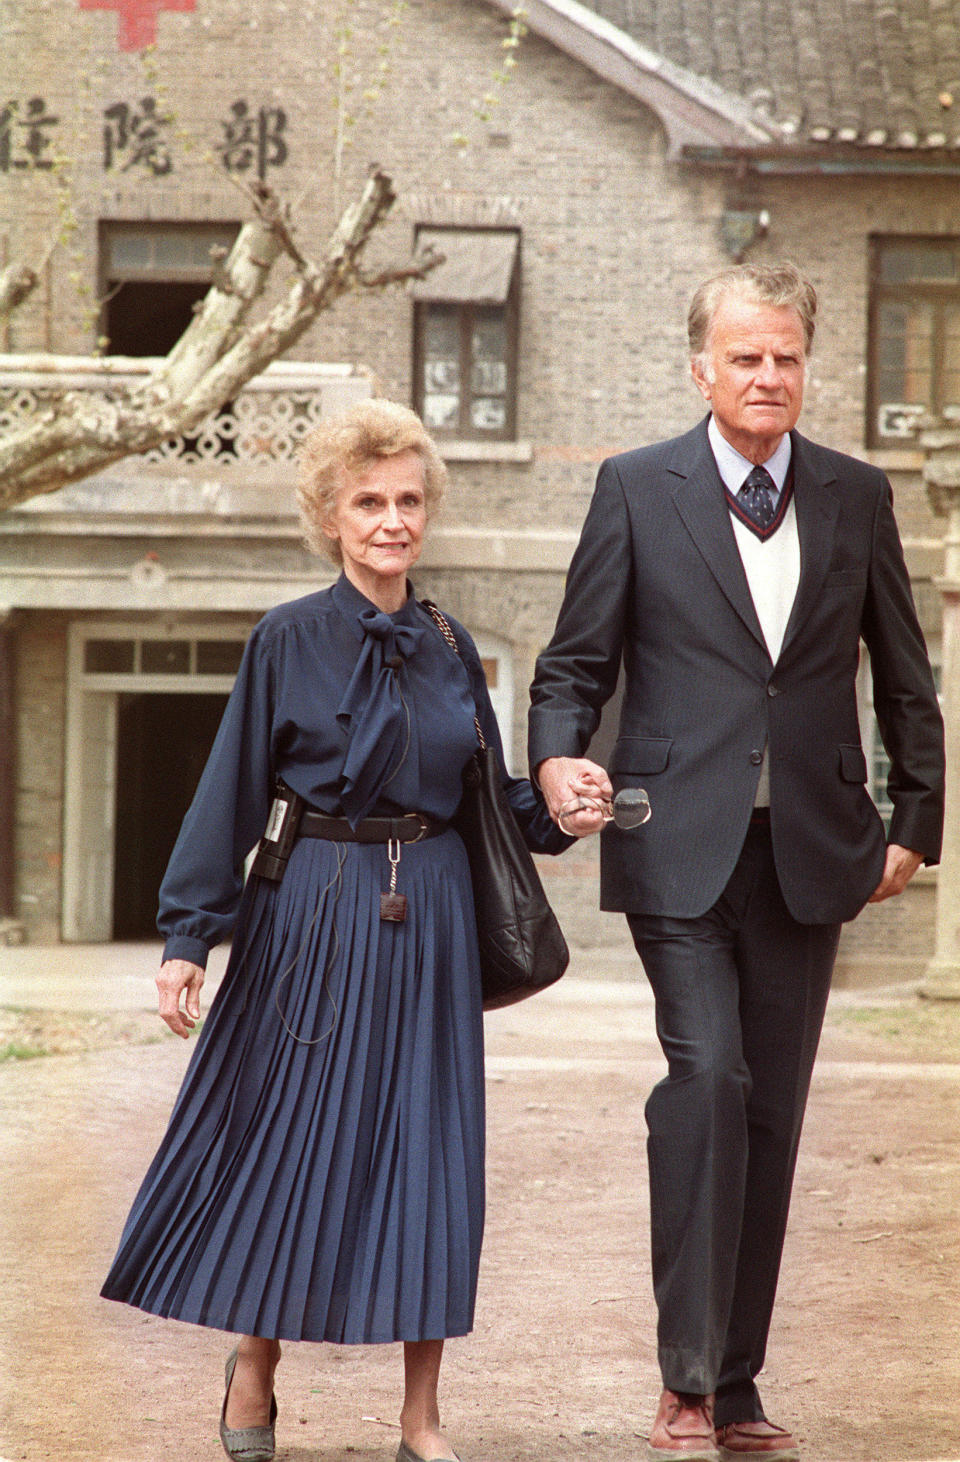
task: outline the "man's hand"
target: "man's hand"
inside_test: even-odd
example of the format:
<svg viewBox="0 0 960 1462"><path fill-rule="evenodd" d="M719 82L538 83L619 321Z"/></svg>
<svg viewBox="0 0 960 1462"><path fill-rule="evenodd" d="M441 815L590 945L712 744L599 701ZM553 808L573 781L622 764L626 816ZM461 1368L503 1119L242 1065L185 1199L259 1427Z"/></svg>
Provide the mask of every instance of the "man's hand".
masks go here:
<svg viewBox="0 0 960 1462"><path fill-rule="evenodd" d="M563 829L580 838L596 832L603 826L609 807L614 792L605 769L585 758L554 757L545 759L536 769L536 779L544 795L551 817L559 824L559 815L563 812ZM571 805L582 801L582 806Z"/></svg>
<svg viewBox="0 0 960 1462"><path fill-rule="evenodd" d="M204 971L198 966L183 959L171 959L163 963L156 979L159 996L159 1014L174 1033L186 1039L200 1017L200 990L204 981ZM180 1007L180 997L186 989L185 1014Z"/></svg>
<svg viewBox="0 0 960 1462"><path fill-rule="evenodd" d="M883 901L902 892L923 861L923 855L894 843L887 846L883 878L867 902L873 903Z"/></svg>

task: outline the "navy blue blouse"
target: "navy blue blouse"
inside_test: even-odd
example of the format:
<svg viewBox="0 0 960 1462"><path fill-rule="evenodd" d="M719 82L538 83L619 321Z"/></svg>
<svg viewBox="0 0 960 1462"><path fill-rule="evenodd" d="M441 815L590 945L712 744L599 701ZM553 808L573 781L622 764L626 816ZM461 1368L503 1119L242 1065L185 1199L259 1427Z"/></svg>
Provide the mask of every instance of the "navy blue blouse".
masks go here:
<svg viewBox="0 0 960 1462"><path fill-rule="evenodd" d="M209 949L231 932L242 895L245 858L264 831L278 775L314 808L355 820L372 812L422 811L443 821L453 817L460 798L462 770L477 744L473 719L476 710L486 740L503 763L502 744L479 657L469 633L451 619L462 656L456 655L411 593L401 610L385 616L343 576L332 587L270 610L252 632L211 753L179 835L160 892L158 926L165 939L164 959L183 958L204 967ZM558 853L573 842L555 827L538 790L528 780L509 778L503 770L504 790L531 849Z"/></svg>

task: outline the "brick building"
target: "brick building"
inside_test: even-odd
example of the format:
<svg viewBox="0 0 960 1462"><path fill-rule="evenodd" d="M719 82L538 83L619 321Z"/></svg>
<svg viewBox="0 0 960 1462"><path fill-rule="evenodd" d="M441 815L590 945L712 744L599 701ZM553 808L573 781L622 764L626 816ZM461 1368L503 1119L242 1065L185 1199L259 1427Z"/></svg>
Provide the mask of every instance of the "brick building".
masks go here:
<svg viewBox="0 0 960 1462"><path fill-rule="evenodd" d="M302 550L292 509L292 456L301 431L322 410L373 388L420 408L450 461L452 493L423 558L416 586L458 615L479 638L515 767L522 767L527 683L559 603L564 573L602 456L691 426L703 405L688 380L683 317L695 283L732 259L797 258L821 290L821 312L802 428L811 436L876 461L890 473L922 621L937 657L942 526L927 507L910 430L920 409L960 406L960 0L746 6L715 0L692 11L677 0L526 0L528 33L508 82L497 79L512 5L501 0L265 4L262 0L0 0L0 259L44 260L39 288L0 330L0 417L6 429L34 411L51 384L34 357L55 351L73 382L103 384L92 356L101 335L113 354L164 354L209 280L209 245L229 243L246 211L240 187L260 175L293 202L302 246L316 254L374 158L393 175L400 199L371 252L386 261L424 237L439 243L447 262L415 290L347 299L197 438L116 467L0 518L0 684L7 749L0 798L1 910L36 941L148 936L157 874L207 747L245 635L267 606L330 580L330 568ZM935 874L925 874L899 903L871 910L845 933L841 966L870 978L919 974L930 953ZM595 913L594 850L583 848L549 874L572 943L623 945L622 922ZM863 727L877 799L883 801L883 766L864 675ZM49 251L60 197L78 217L69 245Z"/></svg>

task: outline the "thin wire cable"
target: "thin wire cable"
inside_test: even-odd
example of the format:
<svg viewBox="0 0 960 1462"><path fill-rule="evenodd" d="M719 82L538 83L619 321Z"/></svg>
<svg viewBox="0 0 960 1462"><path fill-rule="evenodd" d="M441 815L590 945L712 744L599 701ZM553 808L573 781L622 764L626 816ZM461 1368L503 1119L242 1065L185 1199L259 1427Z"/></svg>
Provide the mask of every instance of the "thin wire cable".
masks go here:
<svg viewBox="0 0 960 1462"><path fill-rule="evenodd" d="M295 1042L308 1046L316 1045L328 1038L336 1026L339 1013L337 1004L329 988L329 975L339 951L340 943L336 915L343 884L342 874L347 850L344 844L334 843L337 860L337 871L318 896L317 908L308 925L300 945L292 961L277 979L274 990L274 1003L282 1025ZM323 901L330 889L336 886L331 915L333 922L333 943L325 965L322 977L322 990L332 1006L333 1017L329 1027L314 1038L305 1038L297 1034L290 1025L280 1005L280 994L283 983L296 967L305 949L310 936L323 910Z"/></svg>

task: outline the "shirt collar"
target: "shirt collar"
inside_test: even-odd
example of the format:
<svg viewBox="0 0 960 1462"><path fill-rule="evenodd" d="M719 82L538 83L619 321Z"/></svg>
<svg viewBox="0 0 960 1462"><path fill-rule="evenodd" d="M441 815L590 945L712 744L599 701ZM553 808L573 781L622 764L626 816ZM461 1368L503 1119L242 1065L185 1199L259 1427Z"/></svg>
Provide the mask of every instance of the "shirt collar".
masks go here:
<svg viewBox="0 0 960 1462"><path fill-rule="evenodd" d="M364 632L359 619L360 612L367 608L376 608L368 598L350 582L342 571L340 576L332 587L331 592L334 603L358 640L362 640ZM412 585L408 578L407 583L408 598L400 609L389 616L396 624L418 625L417 602Z"/></svg>
<svg viewBox="0 0 960 1462"><path fill-rule="evenodd" d="M721 478L726 486L733 494L737 493L754 465L730 444L720 431L711 414L707 427L710 444ZM792 447L790 435L786 432L769 460L763 463L775 483L774 507L778 500L790 466Z"/></svg>

